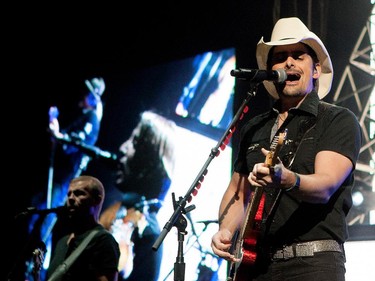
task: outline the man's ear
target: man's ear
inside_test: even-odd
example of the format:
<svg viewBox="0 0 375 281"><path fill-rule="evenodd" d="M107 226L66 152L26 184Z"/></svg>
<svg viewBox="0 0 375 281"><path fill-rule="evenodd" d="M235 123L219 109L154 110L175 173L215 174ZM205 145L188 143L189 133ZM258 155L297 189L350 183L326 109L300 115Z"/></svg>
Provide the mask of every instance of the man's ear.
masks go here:
<svg viewBox="0 0 375 281"><path fill-rule="evenodd" d="M321 71L321 67L320 63L316 63L314 64L313 73L313 77L314 79L318 79L320 77Z"/></svg>
<svg viewBox="0 0 375 281"><path fill-rule="evenodd" d="M95 197L91 197L92 201L94 205L99 205L103 198L103 197L102 195L98 195L98 196L94 198Z"/></svg>

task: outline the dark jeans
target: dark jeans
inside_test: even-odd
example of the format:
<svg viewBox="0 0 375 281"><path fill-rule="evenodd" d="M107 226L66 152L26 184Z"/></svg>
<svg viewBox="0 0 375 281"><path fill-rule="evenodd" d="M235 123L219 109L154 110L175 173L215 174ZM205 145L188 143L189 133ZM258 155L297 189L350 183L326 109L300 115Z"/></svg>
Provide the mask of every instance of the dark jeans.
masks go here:
<svg viewBox="0 0 375 281"><path fill-rule="evenodd" d="M320 253L315 253L313 257L298 257L287 260L280 260L272 262L259 271L253 279L249 278L247 281L287 281L341 281L345 281L345 254L338 252L318 252Z"/></svg>

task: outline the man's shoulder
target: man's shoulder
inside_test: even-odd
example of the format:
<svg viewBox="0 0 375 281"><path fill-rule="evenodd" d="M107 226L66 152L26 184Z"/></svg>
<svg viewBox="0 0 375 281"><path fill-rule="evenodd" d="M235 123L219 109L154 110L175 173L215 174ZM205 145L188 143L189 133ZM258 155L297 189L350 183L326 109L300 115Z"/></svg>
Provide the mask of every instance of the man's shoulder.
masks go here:
<svg viewBox="0 0 375 281"><path fill-rule="evenodd" d="M97 231L93 238L92 246L98 248L116 249L117 252L119 247L118 243L113 235L107 230L102 226L100 225L101 226L96 226L93 230L93 231Z"/></svg>
<svg viewBox="0 0 375 281"><path fill-rule="evenodd" d="M329 111L330 115L346 115L351 117L355 119L357 119L357 118L354 113L349 108L342 106L330 103L324 101L320 101L319 104L319 114L322 114Z"/></svg>
<svg viewBox="0 0 375 281"><path fill-rule="evenodd" d="M101 225L99 225L94 228L94 230L98 231L97 232L96 237L103 239L112 240L116 241L113 235L106 229Z"/></svg>
<svg viewBox="0 0 375 281"><path fill-rule="evenodd" d="M95 226L96 227L91 230L96 231L99 233L96 235L106 235L110 234L111 236L111 233L106 229L105 229L103 225L99 224Z"/></svg>

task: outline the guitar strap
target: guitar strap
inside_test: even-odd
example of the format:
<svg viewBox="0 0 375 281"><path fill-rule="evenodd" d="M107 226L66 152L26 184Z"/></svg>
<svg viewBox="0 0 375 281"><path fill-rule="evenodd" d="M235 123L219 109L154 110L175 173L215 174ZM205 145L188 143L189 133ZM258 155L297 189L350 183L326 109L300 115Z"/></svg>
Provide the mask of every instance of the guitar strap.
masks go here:
<svg viewBox="0 0 375 281"><path fill-rule="evenodd" d="M95 229L90 232L90 233L79 245L64 261L60 266L56 269L48 280L49 281L58 281L62 280L63 277L70 267L89 243L92 239L98 232L100 230L96 229Z"/></svg>
<svg viewBox="0 0 375 281"><path fill-rule="evenodd" d="M289 169L292 165L295 157L299 149L302 140L305 135L317 125L318 121L322 119L325 114L326 110L333 105L320 101L318 108L318 114L316 118L311 118L305 121L301 126L302 128L294 141L297 144L290 153L294 156L290 160L288 164ZM263 215L262 225L262 233L264 234L269 227L274 215L276 207L282 194L284 190L280 189L271 196L267 196L266 205ZM284 122L282 126L280 127L279 131L284 130L288 123Z"/></svg>

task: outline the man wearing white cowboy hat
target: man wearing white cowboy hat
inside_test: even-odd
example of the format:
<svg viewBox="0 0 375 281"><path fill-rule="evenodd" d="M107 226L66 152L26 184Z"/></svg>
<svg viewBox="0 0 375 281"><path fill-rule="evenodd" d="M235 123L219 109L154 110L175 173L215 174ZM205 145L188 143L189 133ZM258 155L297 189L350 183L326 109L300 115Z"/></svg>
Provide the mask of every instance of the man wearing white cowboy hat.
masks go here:
<svg viewBox="0 0 375 281"><path fill-rule="evenodd" d="M220 205L219 230L212 238L211 246L215 254L230 261L231 266L228 280L242 281L247 280L345 280L345 256L343 244L348 237L346 216L352 204L351 192L354 182L353 175L361 144L361 128L354 114L347 109L320 101L330 92L333 76L333 69L329 54L321 40L296 17L279 19L274 27L270 41L266 43L262 36L258 43L256 53L259 70L285 70L287 77L284 82L276 82L264 81L264 86L275 102L272 109L248 121L242 129L237 158L235 162L233 175Z"/></svg>

